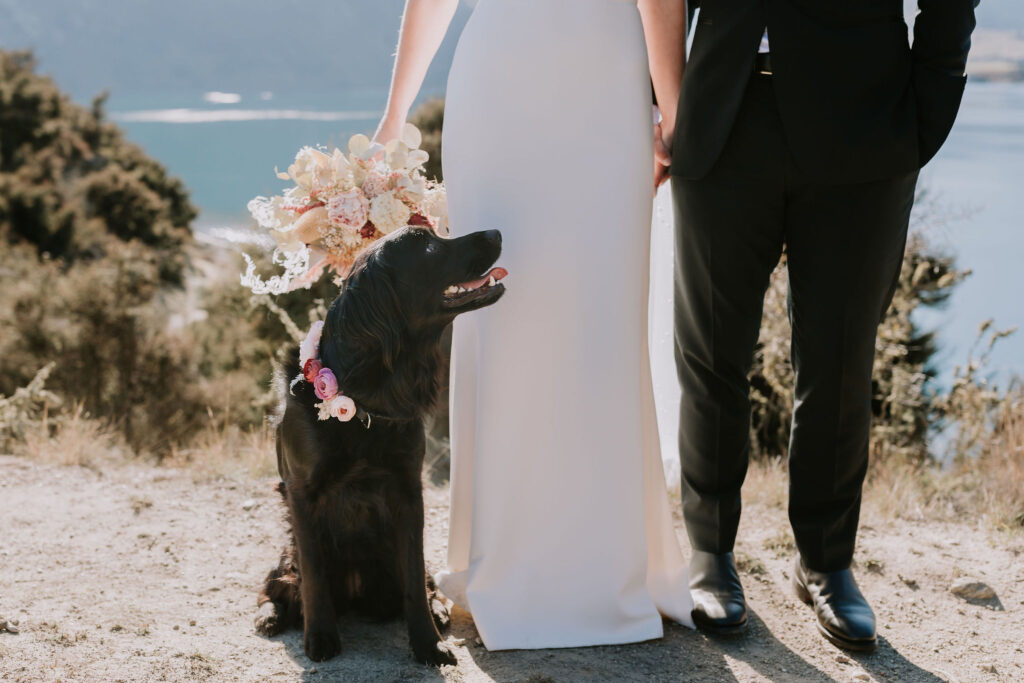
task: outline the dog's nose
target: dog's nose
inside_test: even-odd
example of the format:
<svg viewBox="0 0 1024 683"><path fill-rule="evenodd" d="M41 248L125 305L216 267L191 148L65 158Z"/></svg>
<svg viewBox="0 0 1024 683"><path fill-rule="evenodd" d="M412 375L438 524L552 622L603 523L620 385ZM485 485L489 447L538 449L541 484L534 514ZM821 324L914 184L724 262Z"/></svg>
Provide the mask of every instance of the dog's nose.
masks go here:
<svg viewBox="0 0 1024 683"><path fill-rule="evenodd" d="M487 230L481 232L482 237L488 242L499 248L502 243L502 237L499 230Z"/></svg>

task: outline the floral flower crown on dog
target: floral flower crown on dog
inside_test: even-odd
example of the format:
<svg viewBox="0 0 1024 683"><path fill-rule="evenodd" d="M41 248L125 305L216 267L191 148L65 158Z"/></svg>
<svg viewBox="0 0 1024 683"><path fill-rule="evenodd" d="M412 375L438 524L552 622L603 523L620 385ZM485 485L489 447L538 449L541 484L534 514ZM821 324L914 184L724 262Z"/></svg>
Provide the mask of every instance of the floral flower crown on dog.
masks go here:
<svg viewBox="0 0 1024 683"><path fill-rule="evenodd" d="M319 348L324 322L315 321L298 349L301 374L293 379L291 386L304 380L312 384L316 395L321 401L316 404L319 421L334 418L342 422L347 422L357 415L356 403L339 389L337 378L331 369L323 365L319 358Z"/></svg>

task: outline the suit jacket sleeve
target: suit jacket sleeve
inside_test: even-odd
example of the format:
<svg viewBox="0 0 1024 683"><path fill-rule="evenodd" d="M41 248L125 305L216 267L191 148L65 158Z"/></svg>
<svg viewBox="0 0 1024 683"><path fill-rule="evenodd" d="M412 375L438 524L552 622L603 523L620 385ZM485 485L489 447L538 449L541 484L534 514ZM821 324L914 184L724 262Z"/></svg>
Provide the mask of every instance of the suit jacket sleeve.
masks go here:
<svg viewBox="0 0 1024 683"><path fill-rule="evenodd" d="M948 136L958 112L966 81L965 73L971 35L975 27L975 9L980 0L918 0L919 13L914 23L913 62L913 85L917 110L919 161L922 167L937 153Z"/></svg>
<svg viewBox="0 0 1024 683"><path fill-rule="evenodd" d="M914 23L913 57L915 64L946 71L952 75L961 76L965 71L971 36L976 24L975 13L979 0L918 0L919 13Z"/></svg>

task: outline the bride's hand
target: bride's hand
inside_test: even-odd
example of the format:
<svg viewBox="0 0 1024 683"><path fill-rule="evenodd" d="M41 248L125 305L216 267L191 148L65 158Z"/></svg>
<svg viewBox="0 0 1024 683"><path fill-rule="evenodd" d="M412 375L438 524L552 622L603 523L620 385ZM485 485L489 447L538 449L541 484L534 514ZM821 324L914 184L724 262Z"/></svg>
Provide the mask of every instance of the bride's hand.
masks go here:
<svg viewBox="0 0 1024 683"><path fill-rule="evenodd" d="M660 122L654 125L654 147L655 155L654 176L655 194L661 185L669 179L669 172L671 161L672 133L664 131Z"/></svg>
<svg viewBox="0 0 1024 683"><path fill-rule="evenodd" d="M405 117L397 116L386 113L380 122L373 137L373 141L385 144L390 141L401 137L405 122Z"/></svg>

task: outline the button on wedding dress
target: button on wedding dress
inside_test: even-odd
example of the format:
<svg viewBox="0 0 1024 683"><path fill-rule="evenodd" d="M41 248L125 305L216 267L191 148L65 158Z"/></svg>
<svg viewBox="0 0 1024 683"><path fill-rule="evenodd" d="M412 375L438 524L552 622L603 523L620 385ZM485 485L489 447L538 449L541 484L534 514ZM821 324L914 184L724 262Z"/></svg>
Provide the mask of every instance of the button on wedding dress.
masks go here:
<svg viewBox="0 0 1024 683"><path fill-rule="evenodd" d="M649 74L639 11L630 0L480 0L460 40L449 78L443 144L443 159L453 236L491 227L502 230L508 291L497 305L455 320L451 384L452 499L448 567L437 576L441 589L473 616L484 643L490 649L562 647L635 642L662 636L661 614L690 626L690 596L663 475L648 348L648 297L653 165Z"/></svg>

